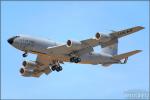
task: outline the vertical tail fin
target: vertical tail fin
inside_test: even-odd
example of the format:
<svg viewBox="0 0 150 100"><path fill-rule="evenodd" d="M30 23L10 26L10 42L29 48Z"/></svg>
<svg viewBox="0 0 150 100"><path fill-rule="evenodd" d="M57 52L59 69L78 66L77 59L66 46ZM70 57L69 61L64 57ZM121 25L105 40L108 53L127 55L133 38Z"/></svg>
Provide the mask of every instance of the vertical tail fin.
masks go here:
<svg viewBox="0 0 150 100"><path fill-rule="evenodd" d="M110 45L106 46L100 46L102 47L102 51L101 52L105 54L107 54L113 56L118 54L118 39L116 39L114 43Z"/></svg>

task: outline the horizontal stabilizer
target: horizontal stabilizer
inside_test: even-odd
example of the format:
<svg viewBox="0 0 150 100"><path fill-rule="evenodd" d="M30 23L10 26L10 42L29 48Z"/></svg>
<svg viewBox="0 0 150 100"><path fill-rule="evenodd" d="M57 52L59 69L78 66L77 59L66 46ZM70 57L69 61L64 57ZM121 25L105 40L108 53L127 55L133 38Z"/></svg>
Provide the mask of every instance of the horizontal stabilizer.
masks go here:
<svg viewBox="0 0 150 100"><path fill-rule="evenodd" d="M140 52L142 51L140 50L136 50L126 53L114 56L113 55L113 59L120 60L125 59L123 58L128 58L128 57Z"/></svg>

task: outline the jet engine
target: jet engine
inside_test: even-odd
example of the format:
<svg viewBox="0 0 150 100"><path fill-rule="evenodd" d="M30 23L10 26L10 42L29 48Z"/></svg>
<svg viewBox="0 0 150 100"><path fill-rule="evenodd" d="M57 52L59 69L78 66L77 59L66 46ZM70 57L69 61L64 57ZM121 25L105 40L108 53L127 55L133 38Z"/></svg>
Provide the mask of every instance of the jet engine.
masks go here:
<svg viewBox="0 0 150 100"><path fill-rule="evenodd" d="M108 35L107 35L97 32L95 35L96 40L100 40L100 42L104 42L102 43L107 42L111 40L111 37Z"/></svg>
<svg viewBox="0 0 150 100"><path fill-rule="evenodd" d="M27 77L33 76L31 75L34 73L34 69L35 69L37 65L36 62L30 61L23 61L22 64L23 66L20 70L21 75Z"/></svg>
<svg viewBox="0 0 150 100"><path fill-rule="evenodd" d="M100 39L102 36L98 31L95 35L96 40L100 40Z"/></svg>
<svg viewBox="0 0 150 100"><path fill-rule="evenodd" d="M76 41L68 40L67 43L67 47L71 47L77 49L82 47L82 43L80 41Z"/></svg>
<svg viewBox="0 0 150 100"><path fill-rule="evenodd" d="M32 76L33 72L34 74L33 70L30 70L25 68L21 68L20 71L21 75L24 76L28 77Z"/></svg>
<svg viewBox="0 0 150 100"><path fill-rule="evenodd" d="M44 67L40 64L33 61L23 61L22 64L23 66L20 70L21 75L27 77L39 77L44 69L46 68Z"/></svg>
<svg viewBox="0 0 150 100"><path fill-rule="evenodd" d="M38 66L36 62L30 61L23 61L22 64L26 69L34 69Z"/></svg>

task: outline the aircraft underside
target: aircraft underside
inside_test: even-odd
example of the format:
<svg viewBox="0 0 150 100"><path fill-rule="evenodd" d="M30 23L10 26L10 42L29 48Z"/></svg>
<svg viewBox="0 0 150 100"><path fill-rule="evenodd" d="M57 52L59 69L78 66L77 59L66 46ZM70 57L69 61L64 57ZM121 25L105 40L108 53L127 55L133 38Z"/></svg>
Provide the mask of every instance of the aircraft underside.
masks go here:
<svg viewBox="0 0 150 100"><path fill-rule="evenodd" d="M142 51L140 50L134 50L126 53L120 54L118 54L118 39L127 35L131 34L140 30L144 29L144 27L138 26L127 29L113 32L107 35L98 32L96 33L94 38L91 38L79 41L67 40L68 41L64 44L59 44L55 42L53 42L47 39L23 35L14 36L8 39L8 43L14 47L19 50L24 51L23 55L21 56L26 57L27 57L28 53L36 54L37 56L36 60L34 61L23 61L22 63L22 67L20 70L21 75L27 77L38 77L42 75L43 73L47 74L47 75L53 71L55 71L59 72L63 69L61 65L65 62L68 62L82 64L91 64L95 65L98 64L102 64L102 66L109 66L112 64L124 64L127 62L128 58L129 57ZM98 53L94 53L94 51L93 47L97 47L95 46L101 46L102 51Z"/></svg>

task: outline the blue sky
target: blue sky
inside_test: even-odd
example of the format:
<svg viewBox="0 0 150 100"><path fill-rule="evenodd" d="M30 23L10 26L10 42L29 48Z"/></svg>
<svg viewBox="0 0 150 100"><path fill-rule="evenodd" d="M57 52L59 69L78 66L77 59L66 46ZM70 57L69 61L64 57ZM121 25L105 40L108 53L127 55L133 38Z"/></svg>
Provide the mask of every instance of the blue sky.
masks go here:
<svg viewBox="0 0 150 100"><path fill-rule="evenodd" d="M3 99L97 99L122 98L122 99L126 97L125 91L134 89L138 89L149 90L149 9L148 11L149 6L148 1L106 1L108 2L100 1L61 1L43 1L45 2L39 1L35 2L29 1L21 1L23 2L13 1L14 2L6 1L8 2L3 1L1 5L2 10L1 11L1 95ZM94 37L95 33L99 31L106 34L112 32L109 30L119 30L139 25L146 27L145 29L129 36L119 39L119 53L123 53L137 49L143 50L144 51L129 58L128 63L123 65L113 65L107 68L105 68L100 65L91 65L75 64L67 63L63 64L63 71L58 73L54 72L47 76L43 75L39 78L28 78L20 76L19 70L21 66L23 60L35 60L37 56L31 54L26 58L22 58L22 52L14 48L7 43L7 39L12 36L19 34L28 34L30 35L48 38L58 42L65 42L69 39L80 40L92 37ZM100 52L100 48L96 48L96 52Z"/></svg>

